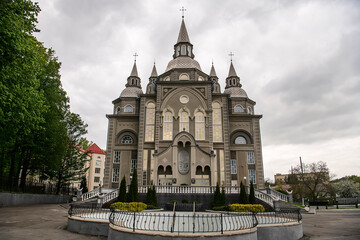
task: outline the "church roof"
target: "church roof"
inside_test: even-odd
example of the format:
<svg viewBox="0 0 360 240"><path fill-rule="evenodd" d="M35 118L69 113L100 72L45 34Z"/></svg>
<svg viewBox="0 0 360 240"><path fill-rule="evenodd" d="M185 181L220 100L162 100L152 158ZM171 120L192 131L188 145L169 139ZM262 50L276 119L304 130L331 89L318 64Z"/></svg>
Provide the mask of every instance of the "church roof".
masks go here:
<svg viewBox="0 0 360 240"><path fill-rule="evenodd" d="M134 63L130 76L134 77L138 77L137 66L136 65L136 61L134 61Z"/></svg>
<svg viewBox="0 0 360 240"><path fill-rule="evenodd" d="M182 42L186 42L190 43L189 37L187 31L185 24L184 19L182 19L182 22L178 37L177 43Z"/></svg>
<svg viewBox="0 0 360 240"><path fill-rule="evenodd" d="M105 154L105 152L101 149L100 149L96 143L92 144L85 152L96 153L101 154Z"/></svg>
<svg viewBox="0 0 360 240"><path fill-rule="evenodd" d="M170 61L167 66L166 71L168 71L172 69L181 68L194 68L199 70L202 71L199 63L195 60L189 57L185 57L181 56Z"/></svg>
<svg viewBox="0 0 360 240"><path fill-rule="evenodd" d="M224 90L224 94L230 94L231 99L233 97L241 97L248 98L247 93L242 88L238 87L231 87L229 88L228 88Z"/></svg>
<svg viewBox="0 0 360 240"><path fill-rule="evenodd" d="M210 70L210 75L208 76L213 77L217 77L217 75L213 64L212 63L211 72Z"/></svg>
<svg viewBox="0 0 360 240"><path fill-rule="evenodd" d="M150 78L151 77L157 77L158 76L156 68L155 63L154 64Z"/></svg>
<svg viewBox="0 0 360 240"><path fill-rule="evenodd" d="M231 63L228 76L229 77L237 76L236 72L233 65L232 60Z"/></svg>
<svg viewBox="0 0 360 240"><path fill-rule="evenodd" d="M127 87L121 92L120 96L121 98L126 97L136 97L138 98L140 94L143 94L142 89L138 87L130 86L128 87Z"/></svg>

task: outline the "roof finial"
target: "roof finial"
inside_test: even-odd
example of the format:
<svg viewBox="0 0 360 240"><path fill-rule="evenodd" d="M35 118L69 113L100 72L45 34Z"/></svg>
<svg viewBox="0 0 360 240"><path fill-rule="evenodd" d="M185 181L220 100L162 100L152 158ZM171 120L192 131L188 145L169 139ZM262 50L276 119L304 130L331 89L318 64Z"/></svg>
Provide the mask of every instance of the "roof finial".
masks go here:
<svg viewBox="0 0 360 240"><path fill-rule="evenodd" d="M135 52L134 56L133 54L134 58L134 62L136 62L136 57L139 55Z"/></svg>
<svg viewBox="0 0 360 240"><path fill-rule="evenodd" d="M184 12L187 10L183 7L179 10L182 11L182 17L184 20Z"/></svg>
<svg viewBox="0 0 360 240"><path fill-rule="evenodd" d="M229 55L232 63L232 58L234 55L234 53L230 52Z"/></svg>

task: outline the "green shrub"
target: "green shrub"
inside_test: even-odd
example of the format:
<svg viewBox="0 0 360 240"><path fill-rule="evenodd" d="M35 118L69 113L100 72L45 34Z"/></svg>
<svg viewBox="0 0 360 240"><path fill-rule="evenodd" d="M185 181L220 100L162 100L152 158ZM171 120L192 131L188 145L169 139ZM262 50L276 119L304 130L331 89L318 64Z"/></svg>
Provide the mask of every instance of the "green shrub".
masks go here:
<svg viewBox="0 0 360 240"><path fill-rule="evenodd" d="M251 204L256 204L256 200L255 195L253 182L251 180L250 187L249 202Z"/></svg>
<svg viewBox="0 0 360 240"><path fill-rule="evenodd" d="M245 189L245 187L241 181L240 188L239 203L242 204L247 204L248 202L247 195Z"/></svg>
<svg viewBox="0 0 360 240"><path fill-rule="evenodd" d="M216 211L230 211L230 210L229 206L218 206L211 208Z"/></svg>
<svg viewBox="0 0 360 240"><path fill-rule="evenodd" d="M147 209L147 205L141 202L132 202L128 203L122 202L118 202L111 204L110 208L115 209L121 210L132 211L139 212L144 210Z"/></svg>
<svg viewBox="0 0 360 240"><path fill-rule="evenodd" d="M120 187L119 189L118 202L125 202L126 200L126 181L125 176L124 176L121 181Z"/></svg>
<svg viewBox="0 0 360 240"><path fill-rule="evenodd" d="M220 187L218 182L217 184L214 192L213 198L211 203L212 209L213 207L224 206L225 204L225 193L223 190L223 195L220 191Z"/></svg>
<svg viewBox="0 0 360 240"><path fill-rule="evenodd" d="M182 203L189 203L189 200L187 198L183 198L185 199L182 199Z"/></svg>
<svg viewBox="0 0 360 240"><path fill-rule="evenodd" d="M230 210L236 212L264 212L265 210L265 208L260 204L233 204L229 205Z"/></svg>
<svg viewBox="0 0 360 240"><path fill-rule="evenodd" d="M159 207L152 205L147 205L147 208L145 209L159 209Z"/></svg>

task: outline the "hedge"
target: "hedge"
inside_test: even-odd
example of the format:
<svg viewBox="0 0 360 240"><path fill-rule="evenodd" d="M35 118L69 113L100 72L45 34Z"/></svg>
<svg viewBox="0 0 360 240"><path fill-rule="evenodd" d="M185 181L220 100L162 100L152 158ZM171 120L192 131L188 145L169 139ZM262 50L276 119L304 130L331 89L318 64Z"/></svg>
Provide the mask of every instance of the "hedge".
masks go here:
<svg viewBox="0 0 360 240"><path fill-rule="evenodd" d="M260 204L231 204L230 206L229 204L230 211L239 212L264 212L265 210L265 208Z"/></svg>
<svg viewBox="0 0 360 240"><path fill-rule="evenodd" d="M128 203L122 202L117 202L110 205L110 208L115 209L131 211L139 212L144 210L147 209L147 205L141 202L132 202Z"/></svg>

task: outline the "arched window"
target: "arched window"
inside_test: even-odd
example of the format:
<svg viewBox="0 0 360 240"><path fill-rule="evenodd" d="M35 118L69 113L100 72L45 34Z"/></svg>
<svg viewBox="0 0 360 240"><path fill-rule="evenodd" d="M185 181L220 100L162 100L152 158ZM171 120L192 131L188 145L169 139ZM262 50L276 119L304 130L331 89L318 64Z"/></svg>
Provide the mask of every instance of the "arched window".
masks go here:
<svg viewBox="0 0 360 240"><path fill-rule="evenodd" d="M204 78L201 76L199 76L198 79L198 81L204 81Z"/></svg>
<svg viewBox="0 0 360 240"><path fill-rule="evenodd" d="M170 77L168 76L164 78L164 81L170 81Z"/></svg>
<svg viewBox="0 0 360 240"><path fill-rule="evenodd" d="M241 105L236 105L234 108L234 112L238 112L236 113L243 112L244 111Z"/></svg>
<svg viewBox="0 0 360 240"><path fill-rule="evenodd" d="M189 132L189 116L188 112L187 112L183 110L182 112L181 110L180 117L180 123L179 130L180 132L183 131Z"/></svg>
<svg viewBox="0 0 360 240"><path fill-rule="evenodd" d="M191 47L189 45L187 48L188 52L188 56L192 57L191 56Z"/></svg>
<svg viewBox="0 0 360 240"><path fill-rule="evenodd" d="M205 140L205 121L204 114L201 112L197 112L195 116L195 139L198 140Z"/></svg>
<svg viewBox="0 0 360 240"><path fill-rule="evenodd" d="M250 107L249 106L247 110L248 114L254 114L252 112L252 108Z"/></svg>
<svg viewBox="0 0 360 240"><path fill-rule="evenodd" d="M173 124L173 115L171 111L167 110L166 111L164 114L163 132L163 140L172 140Z"/></svg>
<svg viewBox="0 0 360 240"><path fill-rule="evenodd" d="M129 135L124 135L126 136L123 136L121 140L121 144L133 144L134 142L133 138Z"/></svg>
<svg viewBox="0 0 360 240"><path fill-rule="evenodd" d="M213 102L212 106L213 110L213 141L216 142L222 142L222 123L221 108L220 104L216 102Z"/></svg>
<svg viewBox="0 0 360 240"><path fill-rule="evenodd" d="M183 45L181 47L181 55L186 55L186 47L187 46Z"/></svg>
<svg viewBox="0 0 360 240"><path fill-rule="evenodd" d="M147 104L146 111L146 122L145 137L145 141L150 142L154 141L154 133L155 127L154 129L155 123L155 104L151 102Z"/></svg>
<svg viewBox="0 0 360 240"><path fill-rule="evenodd" d="M121 112L121 108L119 107L117 107L116 110L116 114L119 114Z"/></svg>
<svg viewBox="0 0 360 240"><path fill-rule="evenodd" d="M246 144L247 143L246 139L242 136L238 136L235 140L235 144Z"/></svg>
<svg viewBox="0 0 360 240"><path fill-rule="evenodd" d="M133 107L130 105L126 105L128 106L125 106L124 112L129 112L127 113L133 112Z"/></svg>
<svg viewBox="0 0 360 240"><path fill-rule="evenodd" d="M179 79L180 80L189 80L189 75L185 73L181 73L183 74L180 74Z"/></svg>
<svg viewBox="0 0 360 240"><path fill-rule="evenodd" d="M180 46L178 46L176 52L176 56L179 56L180 54Z"/></svg>

